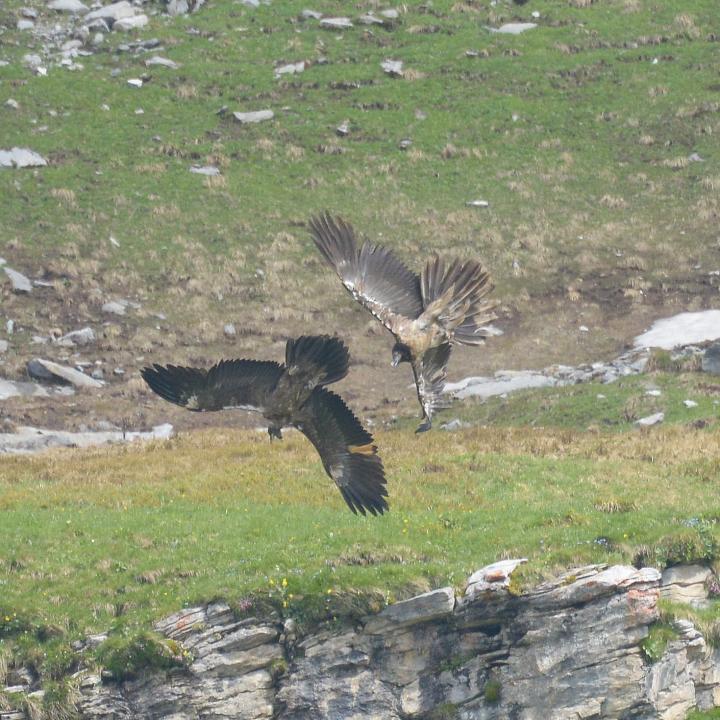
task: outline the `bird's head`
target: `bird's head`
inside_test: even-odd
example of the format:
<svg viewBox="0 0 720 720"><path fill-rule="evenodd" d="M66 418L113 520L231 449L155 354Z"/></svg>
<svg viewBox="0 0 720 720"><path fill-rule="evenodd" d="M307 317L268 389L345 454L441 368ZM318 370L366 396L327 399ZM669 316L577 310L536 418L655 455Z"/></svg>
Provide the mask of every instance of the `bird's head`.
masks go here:
<svg viewBox="0 0 720 720"><path fill-rule="evenodd" d="M270 440L277 439L282 440L281 427L276 425L270 425L268 428L268 433Z"/></svg>
<svg viewBox="0 0 720 720"><path fill-rule="evenodd" d="M396 342L392 349L392 357L391 366L395 367L402 362L411 362L411 352L408 346L400 342Z"/></svg>

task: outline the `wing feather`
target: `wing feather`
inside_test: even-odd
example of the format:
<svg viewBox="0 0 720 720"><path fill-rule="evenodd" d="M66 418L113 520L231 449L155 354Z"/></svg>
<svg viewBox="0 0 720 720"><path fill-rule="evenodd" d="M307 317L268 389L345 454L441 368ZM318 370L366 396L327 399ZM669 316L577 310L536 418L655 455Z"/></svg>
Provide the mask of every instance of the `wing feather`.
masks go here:
<svg viewBox="0 0 720 720"><path fill-rule="evenodd" d="M194 411L216 411L229 408L240 408L262 412L272 391L284 370L278 363L267 361L243 360L222 360L209 369L155 364L151 367L142 368L141 375L152 390L166 400Z"/></svg>
<svg viewBox="0 0 720 720"><path fill-rule="evenodd" d="M372 437L339 396L326 389L318 387L313 392L302 410L302 415L295 424L307 436L318 452L328 475L334 480L347 504L353 513L380 515L388 509L386 483L383 466Z"/></svg>
<svg viewBox="0 0 720 720"><path fill-rule="evenodd" d="M326 214L310 219L310 229L317 247L328 263L333 267L347 289L359 303L367 309L393 333L402 320L416 318L424 311L419 276L408 269L389 249L365 242L359 248L354 230L349 223Z"/></svg>

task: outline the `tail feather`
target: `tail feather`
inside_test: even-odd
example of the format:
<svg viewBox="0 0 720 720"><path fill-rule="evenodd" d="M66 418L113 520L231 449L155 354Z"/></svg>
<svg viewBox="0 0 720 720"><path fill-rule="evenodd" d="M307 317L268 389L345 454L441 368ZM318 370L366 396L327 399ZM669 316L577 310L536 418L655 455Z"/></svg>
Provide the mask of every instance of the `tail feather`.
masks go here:
<svg viewBox="0 0 720 720"><path fill-rule="evenodd" d="M446 269L443 261L435 253L427 261L422 277L422 287L424 308L431 308L431 314L449 331L453 331L455 338L460 342L474 343L481 340L475 331L484 323L492 320L495 316L488 312L492 306L482 299L492 290L493 286L488 273L479 262L472 260L462 261L455 258Z"/></svg>
<svg viewBox="0 0 720 720"><path fill-rule="evenodd" d="M324 335L320 336L302 336L296 339L287 340L286 351L286 365L290 372L306 372L313 375L320 371L317 385L327 385L338 381L347 375L349 367L349 353L347 348L340 338Z"/></svg>

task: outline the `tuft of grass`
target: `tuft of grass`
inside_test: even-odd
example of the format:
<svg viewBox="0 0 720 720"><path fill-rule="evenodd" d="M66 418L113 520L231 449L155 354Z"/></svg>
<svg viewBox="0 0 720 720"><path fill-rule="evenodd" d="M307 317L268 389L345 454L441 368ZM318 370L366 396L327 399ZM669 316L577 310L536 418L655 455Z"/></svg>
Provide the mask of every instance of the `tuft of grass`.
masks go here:
<svg viewBox="0 0 720 720"><path fill-rule="evenodd" d="M641 641L640 646L642 654L648 662L654 663L661 659L666 650L668 643L675 639L678 635L672 626L664 622L656 622L649 629L648 635Z"/></svg>
<svg viewBox="0 0 720 720"><path fill-rule="evenodd" d="M707 607L697 608L688 604L673 602L662 598L659 603L659 609L662 622L670 624L676 620L690 620L703 636L707 644L713 648L720 648L720 602L716 599L711 600Z"/></svg>
<svg viewBox="0 0 720 720"><path fill-rule="evenodd" d="M490 703L496 703L500 701L502 688L501 684L498 680L490 679L485 684L483 691L483 695L486 701Z"/></svg>
<svg viewBox="0 0 720 720"><path fill-rule="evenodd" d="M190 656L177 644L162 638L158 635L149 631L141 631L128 635L112 635L97 648L95 655L97 660L112 676L117 682L138 677L141 673L187 666Z"/></svg>

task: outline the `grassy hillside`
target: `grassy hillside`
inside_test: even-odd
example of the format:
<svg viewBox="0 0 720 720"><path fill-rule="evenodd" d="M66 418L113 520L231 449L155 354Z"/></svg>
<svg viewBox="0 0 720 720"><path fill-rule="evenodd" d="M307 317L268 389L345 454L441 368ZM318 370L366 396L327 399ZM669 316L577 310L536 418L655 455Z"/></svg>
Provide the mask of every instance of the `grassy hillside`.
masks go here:
<svg viewBox="0 0 720 720"><path fill-rule="evenodd" d="M396 248L416 269L429 251L438 249L482 257L494 273L512 341L496 343L495 360L506 365L521 356L540 365L597 351L609 353L666 303L700 307L717 293L717 239L720 115L717 41L720 25L713 0L692 3L631 0L596 2L537 0L528 4L465 2L406 3L388 27L356 25L343 33L320 28L317 20L301 18L304 2L276 2L255 9L217 0L189 18L155 17L139 34L112 34L75 72L51 66L47 77L35 77L20 59L41 44L13 29L20 0L7 0L0 11L5 26L1 56L12 64L0 68L0 91L20 103L17 110L2 106L1 146L30 146L50 158L43 170L0 172L0 211L6 260L57 282L33 317L17 299L6 297L6 312L21 320L18 344L40 330L98 320L100 299L120 295L142 301L144 310L126 321L117 347L186 355L223 348L222 323L233 320L241 329L249 351L283 338L287 332L322 327L361 336L368 320L346 300L312 249L304 225L309 215L325 208L342 213L364 231ZM251 126L239 125L231 113L268 108L276 113L273 121ZM540 26L517 37L489 32L506 21L532 21ZM124 42L159 38L161 51L122 51ZM380 68L386 57L404 61L405 77L393 79ZM275 66L305 60L304 73L274 78ZM146 67L144 61L156 52L176 61L181 68ZM221 175L210 179L188 172L191 164L220 167ZM328 14L350 12L344 3L318 2L313 8ZM592 334L580 341L574 331L580 322L591 326ZM353 20L376 3L352 6ZM489 201L489 208L465 207L476 198ZM336 128L347 120L350 135L337 137ZM141 89L126 83L137 76L146 79ZM168 317L157 333L156 310ZM489 367L493 361L476 355L474 361Z"/></svg>

